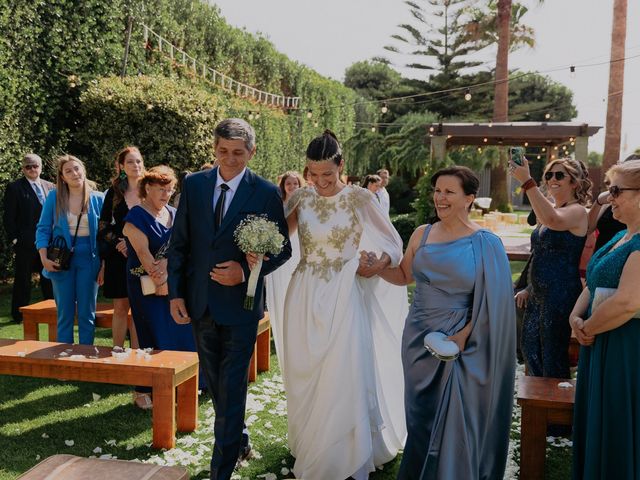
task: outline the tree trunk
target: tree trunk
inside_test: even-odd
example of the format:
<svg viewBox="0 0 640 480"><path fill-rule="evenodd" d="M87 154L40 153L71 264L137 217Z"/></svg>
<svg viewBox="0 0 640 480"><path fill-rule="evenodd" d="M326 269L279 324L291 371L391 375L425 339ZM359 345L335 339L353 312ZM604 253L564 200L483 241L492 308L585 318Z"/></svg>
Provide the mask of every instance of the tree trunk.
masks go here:
<svg viewBox="0 0 640 480"><path fill-rule="evenodd" d="M496 74L494 92L494 103L493 122L508 122L508 63L510 38L511 0L499 0L497 20L498 24L498 46L496 62ZM492 206L502 211L510 209L510 197L507 188L507 173L506 168L507 164L506 151L501 148L499 162L491 171L491 188Z"/></svg>
<svg viewBox="0 0 640 480"><path fill-rule="evenodd" d="M612 34L609 83L604 154L603 159L603 171L605 171L619 160L620 154L622 110L623 104L624 63L626 34L627 12L627 0L614 0L614 4Z"/></svg>

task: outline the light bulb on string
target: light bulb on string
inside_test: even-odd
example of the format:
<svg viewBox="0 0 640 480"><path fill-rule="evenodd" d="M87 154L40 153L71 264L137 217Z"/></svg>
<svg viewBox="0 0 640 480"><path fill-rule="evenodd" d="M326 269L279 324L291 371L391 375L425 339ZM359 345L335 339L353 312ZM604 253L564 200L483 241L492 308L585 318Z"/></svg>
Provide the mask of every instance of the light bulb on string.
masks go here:
<svg viewBox="0 0 640 480"><path fill-rule="evenodd" d="M381 108L381 113L384 114L388 112L388 107L386 102L384 103L383 104Z"/></svg>
<svg viewBox="0 0 640 480"><path fill-rule="evenodd" d="M472 96L469 89L466 89L464 96L464 98L466 101L470 101L472 97Z"/></svg>
<svg viewBox="0 0 640 480"><path fill-rule="evenodd" d="M315 123L314 121L314 127L316 127L316 129L319 125L320 124L316 121Z"/></svg>
<svg viewBox="0 0 640 480"><path fill-rule="evenodd" d="M310 119L311 119L313 115L313 111L310 109L309 109L306 114L307 118Z"/></svg>
<svg viewBox="0 0 640 480"><path fill-rule="evenodd" d="M371 127L371 132L375 133L376 131L376 127L374 126Z"/></svg>
<svg viewBox="0 0 640 480"><path fill-rule="evenodd" d="M570 68L570 78L576 78L576 67L573 65L572 65L568 68Z"/></svg>
<svg viewBox="0 0 640 480"><path fill-rule="evenodd" d="M254 115L252 111L249 111L249 115L248 116L249 120L253 120L254 119Z"/></svg>
<svg viewBox="0 0 640 480"><path fill-rule="evenodd" d="M257 121L260 117L260 112L256 112L255 117L255 118Z"/></svg>
<svg viewBox="0 0 640 480"><path fill-rule="evenodd" d="M550 119L551 115L550 113L546 113L545 115L545 119Z"/></svg>

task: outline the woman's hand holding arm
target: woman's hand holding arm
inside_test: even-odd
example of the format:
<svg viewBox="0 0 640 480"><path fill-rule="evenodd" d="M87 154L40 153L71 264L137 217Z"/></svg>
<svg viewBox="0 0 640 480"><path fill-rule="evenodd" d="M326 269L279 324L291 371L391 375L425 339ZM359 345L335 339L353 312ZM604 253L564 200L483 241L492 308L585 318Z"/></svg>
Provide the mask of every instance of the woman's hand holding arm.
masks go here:
<svg viewBox="0 0 640 480"><path fill-rule="evenodd" d="M413 233L410 239L406 250L398 267L388 267L379 274L380 277L392 284L403 286L410 284L414 281L412 273L412 265L415 252L418 247L423 235L425 226L424 225L417 228Z"/></svg>
<svg viewBox="0 0 640 480"><path fill-rule="evenodd" d="M167 282L167 259L155 260L154 256L150 253L148 239L145 234L131 223L125 223L123 230L124 235L128 238L144 269L158 287Z"/></svg>

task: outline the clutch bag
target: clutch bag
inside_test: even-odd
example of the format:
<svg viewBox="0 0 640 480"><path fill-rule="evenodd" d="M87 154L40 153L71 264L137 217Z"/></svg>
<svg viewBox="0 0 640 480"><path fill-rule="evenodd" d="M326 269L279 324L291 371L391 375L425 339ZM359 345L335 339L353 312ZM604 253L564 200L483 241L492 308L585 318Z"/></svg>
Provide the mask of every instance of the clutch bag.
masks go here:
<svg viewBox="0 0 640 480"><path fill-rule="evenodd" d="M140 277L140 281L143 295L150 295L155 294L156 290L156 286L152 279L149 275L141 275Z"/></svg>
<svg viewBox="0 0 640 480"><path fill-rule="evenodd" d="M451 361L457 359L460 352L458 345L453 341L447 339L448 336L441 332L431 332L424 337L424 347L435 357L443 361Z"/></svg>
<svg viewBox="0 0 640 480"><path fill-rule="evenodd" d="M600 304L612 296L617 292L617 288L596 287L592 304L592 312L596 310ZM632 318L640 319L640 310L634 314Z"/></svg>

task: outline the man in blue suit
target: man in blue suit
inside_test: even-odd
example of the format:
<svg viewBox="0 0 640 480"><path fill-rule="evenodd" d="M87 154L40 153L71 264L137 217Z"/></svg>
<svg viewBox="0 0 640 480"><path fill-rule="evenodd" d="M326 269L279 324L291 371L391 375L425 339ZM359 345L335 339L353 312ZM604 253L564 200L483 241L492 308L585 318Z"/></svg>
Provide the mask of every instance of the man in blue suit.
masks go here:
<svg viewBox="0 0 640 480"><path fill-rule="evenodd" d="M246 121L232 118L223 121L215 128L215 153L218 167L195 173L185 178L182 187L180 201L173 228L168 259L168 277L171 312L176 323L193 323L199 356L216 413L214 427L215 442L211 463L211 480L229 480L239 456L243 456L250 451L243 429L249 365L256 339L258 322L263 316L263 276L273 271L292 255L288 240L281 253L264 262L256 291L253 310L244 309L243 304L250 272L245 256L236 245L233 235L238 224L250 214L265 215L278 224L281 233L288 239L288 233L281 197L277 187L249 170L246 166L256 152L254 130Z"/></svg>

